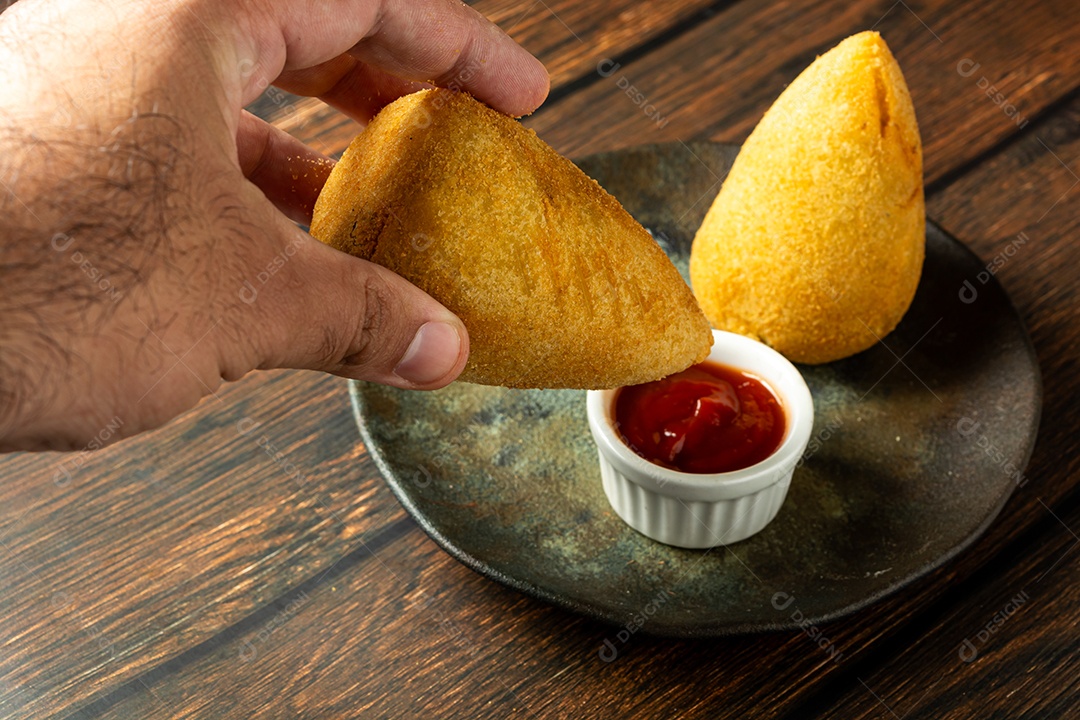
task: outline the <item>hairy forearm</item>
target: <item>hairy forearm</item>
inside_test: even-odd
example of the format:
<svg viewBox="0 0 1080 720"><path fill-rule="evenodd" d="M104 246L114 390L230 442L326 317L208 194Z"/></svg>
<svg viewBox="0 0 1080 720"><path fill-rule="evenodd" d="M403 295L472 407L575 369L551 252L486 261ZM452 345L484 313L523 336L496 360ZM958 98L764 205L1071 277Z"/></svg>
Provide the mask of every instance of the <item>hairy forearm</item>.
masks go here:
<svg viewBox="0 0 1080 720"><path fill-rule="evenodd" d="M227 124L211 91L184 101L165 92L157 74L167 71L166 63L130 52L121 44L104 45L109 54L64 55L68 73L58 71L46 43L35 43L35 51L11 56L12 45L0 52L14 82L0 102L0 313L0 448L75 447L117 411L113 398L131 384L144 390L174 361L167 343L183 345L189 335L203 333L206 316L212 312L205 296L195 302L182 291L191 273L215 271L206 246L227 235L227 221L219 225L213 212L229 216L229 208L243 207L235 181L218 179L228 171L229 148L207 138L229 137L219 129ZM125 431L134 432L168 414L152 407L156 398L147 398L146 423L129 421ZM166 55L174 60L199 53L198 43L175 35L172 42L189 46ZM73 34L98 32L96 20L89 16L79 28L67 28L63 40L73 42ZM0 21L0 38L10 36L7 12ZM206 370L210 387L221 381L212 368ZM198 84L200 72L173 85ZM199 244L181 241L198 236Z"/></svg>
<svg viewBox="0 0 1080 720"><path fill-rule="evenodd" d="M43 124L33 129L7 124L0 142L0 182L4 182L0 205L0 369L0 438L13 438L43 422L51 422L52 409L65 398L55 396L64 379L76 379L85 389L86 401L96 395L92 382L111 382L106 373L91 373L84 359L119 341L109 324L119 314L126 320L148 277L157 272L169 225L178 222L168 206L177 204L177 166L166 143L152 143L152 148L140 147L139 133L115 132L111 146L103 146L93 135L51 128ZM95 415L94 408L76 408L75 413ZM65 446L61 435L55 444Z"/></svg>

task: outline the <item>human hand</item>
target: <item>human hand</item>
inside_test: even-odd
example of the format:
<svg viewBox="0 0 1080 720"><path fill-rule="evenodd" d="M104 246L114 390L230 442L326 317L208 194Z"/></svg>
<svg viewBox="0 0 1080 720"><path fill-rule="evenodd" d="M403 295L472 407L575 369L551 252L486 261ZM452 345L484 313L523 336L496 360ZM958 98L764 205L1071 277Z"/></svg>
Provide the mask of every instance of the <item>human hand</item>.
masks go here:
<svg viewBox="0 0 1080 720"><path fill-rule="evenodd" d="M149 3L132 0L22 0L0 15L0 66L9 82L0 98L0 420L0 449L82 448L110 423L120 428L114 439L157 426L253 369L286 367L315 369L407 388L433 389L457 378L468 356L468 335L460 321L432 298L386 269L338 252L309 237L290 220L306 222L333 162L241 109L271 83L297 94L317 96L361 122L399 95L432 84L457 86L501 111L517 116L534 110L548 93L547 75L539 62L469 7L453 0L261 0L165 0Z"/></svg>

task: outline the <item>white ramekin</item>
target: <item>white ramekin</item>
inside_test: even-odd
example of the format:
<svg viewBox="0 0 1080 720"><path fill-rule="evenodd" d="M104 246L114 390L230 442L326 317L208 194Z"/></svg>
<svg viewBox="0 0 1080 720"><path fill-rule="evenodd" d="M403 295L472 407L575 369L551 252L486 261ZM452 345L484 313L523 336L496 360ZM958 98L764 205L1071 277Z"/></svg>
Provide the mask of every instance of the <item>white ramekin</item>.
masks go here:
<svg viewBox="0 0 1080 720"><path fill-rule="evenodd" d="M587 412L590 428L598 449L604 490L615 512L634 529L659 542L686 548L706 548L738 542L760 531L775 517L785 497L796 466L809 441L813 424L813 402L809 389L799 372L788 360L768 346L738 334L713 329L714 343L707 360L750 372L765 382L779 397L786 416L786 433L777 451L763 461L742 470L712 474L685 473L650 463L626 446L615 428L614 401L618 390L588 391Z"/></svg>

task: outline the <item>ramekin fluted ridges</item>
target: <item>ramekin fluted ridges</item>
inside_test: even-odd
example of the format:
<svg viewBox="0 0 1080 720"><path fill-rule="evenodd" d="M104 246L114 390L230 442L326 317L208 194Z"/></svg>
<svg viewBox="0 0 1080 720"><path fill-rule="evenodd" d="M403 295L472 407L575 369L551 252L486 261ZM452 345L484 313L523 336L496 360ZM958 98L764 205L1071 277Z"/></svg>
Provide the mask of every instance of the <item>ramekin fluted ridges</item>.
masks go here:
<svg viewBox="0 0 1080 720"><path fill-rule="evenodd" d="M808 443L813 425L813 402L808 387L799 372L785 357L763 344L735 333L713 330L714 344L707 360L743 370L761 378L778 396L785 411L786 431L779 448L766 459L750 467L733 472L710 474L686 473L662 467L640 457L623 442L615 426L614 401L618 390L591 391L586 395L589 426L598 448L604 490L615 512L634 529L655 540L680 547L705 548L742 541L763 529L777 514L785 498L795 468Z"/></svg>

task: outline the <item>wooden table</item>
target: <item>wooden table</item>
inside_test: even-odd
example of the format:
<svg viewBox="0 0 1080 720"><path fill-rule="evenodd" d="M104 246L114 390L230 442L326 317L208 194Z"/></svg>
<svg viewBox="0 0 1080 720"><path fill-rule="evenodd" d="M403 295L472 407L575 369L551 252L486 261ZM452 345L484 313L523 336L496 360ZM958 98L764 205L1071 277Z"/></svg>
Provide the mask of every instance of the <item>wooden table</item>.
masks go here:
<svg viewBox="0 0 1080 720"><path fill-rule="evenodd" d="M635 637L610 664L597 653L612 628L557 610L479 577L447 556L408 518L382 482L356 433L343 380L302 372L265 372L236 383L165 428L91 455L11 455L0 459L0 640L0 712L5 717L345 717L938 718L1079 716L1080 497L1076 399L1080 396L1080 303L1075 276L1080 260L1080 93L1080 3L1070 0L1031 3L864 0L787 2L480 0L475 4L543 60L553 75L551 99L525 123L570 157L642 143L705 138L741 142L783 87L817 55L858 30L881 30L907 75L924 138L928 214L989 262L1023 232L1028 239L996 273L1029 325L1044 373L1045 403L1041 433L1023 486L984 536L957 560L890 598L823 628L843 656L835 662L802 632L693 642ZM319 103L271 92L257 104L261 112L325 153L340 152L359 127ZM654 110L651 118L623 86L629 83ZM605 59L621 65L614 75L597 72Z"/></svg>

